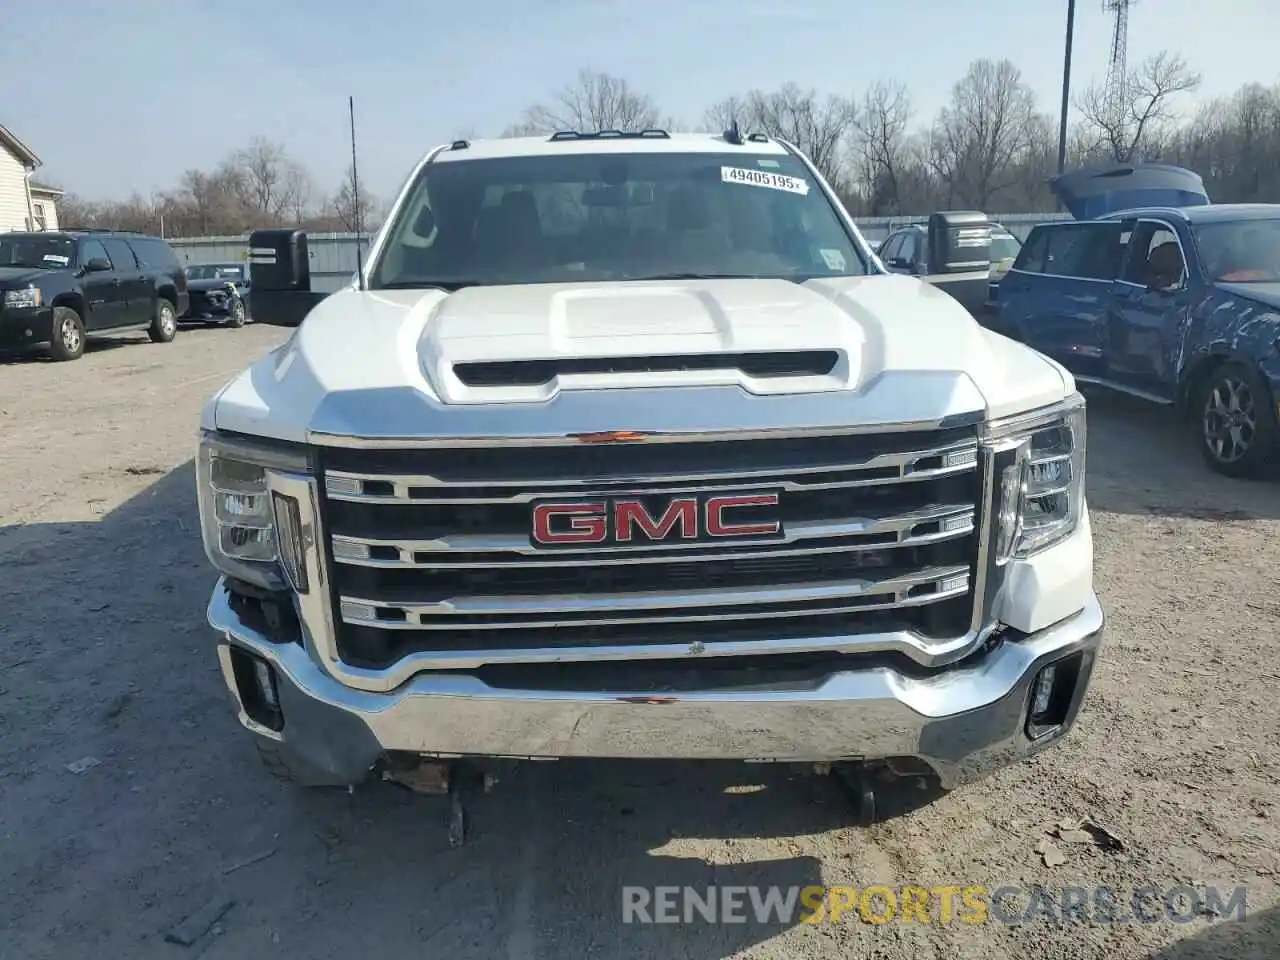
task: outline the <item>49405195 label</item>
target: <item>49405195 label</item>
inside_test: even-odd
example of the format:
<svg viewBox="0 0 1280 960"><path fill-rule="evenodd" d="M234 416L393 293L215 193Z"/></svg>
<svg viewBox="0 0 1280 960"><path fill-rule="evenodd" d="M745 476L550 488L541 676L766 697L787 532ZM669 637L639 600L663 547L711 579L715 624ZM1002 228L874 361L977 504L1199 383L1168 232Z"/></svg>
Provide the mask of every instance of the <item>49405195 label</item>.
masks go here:
<svg viewBox="0 0 1280 960"><path fill-rule="evenodd" d="M721 171L722 182L744 184L806 195L811 188L804 179L767 171L745 168L722 166Z"/></svg>

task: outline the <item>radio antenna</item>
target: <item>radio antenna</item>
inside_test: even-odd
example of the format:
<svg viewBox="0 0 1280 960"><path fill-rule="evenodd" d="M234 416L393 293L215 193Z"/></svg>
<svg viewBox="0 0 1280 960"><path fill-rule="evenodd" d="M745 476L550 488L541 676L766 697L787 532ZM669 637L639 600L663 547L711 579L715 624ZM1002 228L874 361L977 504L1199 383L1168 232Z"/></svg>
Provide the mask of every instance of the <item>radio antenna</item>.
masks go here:
<svg viewBox="0 0 1280 960"><path fill-rule="evenodd" d="M357 289L364 290L364 283L362 261L362 213L359 195L359 184L357 164L356 138L354 112L354 97L349 95L349 109L352 157L351 161L352 179L351 185L352 191L353 215L356 237L355 241L357 262Z"/></svg>

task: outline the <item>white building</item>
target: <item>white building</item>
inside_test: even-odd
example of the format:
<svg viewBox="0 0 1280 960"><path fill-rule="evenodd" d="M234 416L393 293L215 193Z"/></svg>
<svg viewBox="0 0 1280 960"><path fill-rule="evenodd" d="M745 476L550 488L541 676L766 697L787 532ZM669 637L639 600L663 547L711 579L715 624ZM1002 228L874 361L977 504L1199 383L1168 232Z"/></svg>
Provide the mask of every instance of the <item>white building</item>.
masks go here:
<svg viewBox="0 0 1280 960"><path fill-rule="evenodd" d="M0 124L0 232L15 230L56 230L58 226L56 204L64 192L32 181L32 174L43 162L26 144L4 126Z"/></svg>

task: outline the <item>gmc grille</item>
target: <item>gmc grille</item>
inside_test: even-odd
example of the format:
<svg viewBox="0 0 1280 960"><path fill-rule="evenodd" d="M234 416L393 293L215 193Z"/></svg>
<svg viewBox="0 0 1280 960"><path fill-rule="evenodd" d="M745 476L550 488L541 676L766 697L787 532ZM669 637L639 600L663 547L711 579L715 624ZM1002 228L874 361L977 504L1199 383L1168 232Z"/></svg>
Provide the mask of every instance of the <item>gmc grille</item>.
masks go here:
<svg viewBox="0 0 1280 960"><path fill-rule="evenodd" d="M407 655L474 656L478 662L517 662L534 651L554 650L565 661L603 646L641 649L647 645L737 643L746 651L821 649L826 638L906 629L928 639L964 636L973 620L980 498L977 436L972 428L897 433L736 440L433 448L414 450L321 448L323 515L338 652L352 666L384 669ZM531 542L531 512L536 501L636 498L656 517L672 496L776 491L783 536L769 541L685 540L539 548Z"/></svg>

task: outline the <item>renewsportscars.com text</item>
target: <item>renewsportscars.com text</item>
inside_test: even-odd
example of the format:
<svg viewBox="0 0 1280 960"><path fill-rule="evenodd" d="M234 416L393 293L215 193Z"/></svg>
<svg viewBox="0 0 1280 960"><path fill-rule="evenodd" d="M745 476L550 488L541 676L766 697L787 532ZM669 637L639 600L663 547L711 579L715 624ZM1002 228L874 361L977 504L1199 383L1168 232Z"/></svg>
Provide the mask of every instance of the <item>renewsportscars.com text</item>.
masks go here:
<svg viewBox="0 0 1280 960"><path fill-rule="evenodd" d="M1247 893L1244 887L1231 888L1178 886L1166 888L1151 886L1122 891L1111 887L932 886L871 887L833 886L780 887L728 886L698 888L671 886L644 887L628 886L622 888L623 923L642 924L742 923L775 924L849 922L871 923L986 924L1063 923L1067 924L1188 923L1205 919L1246 919Z"/></svg>

